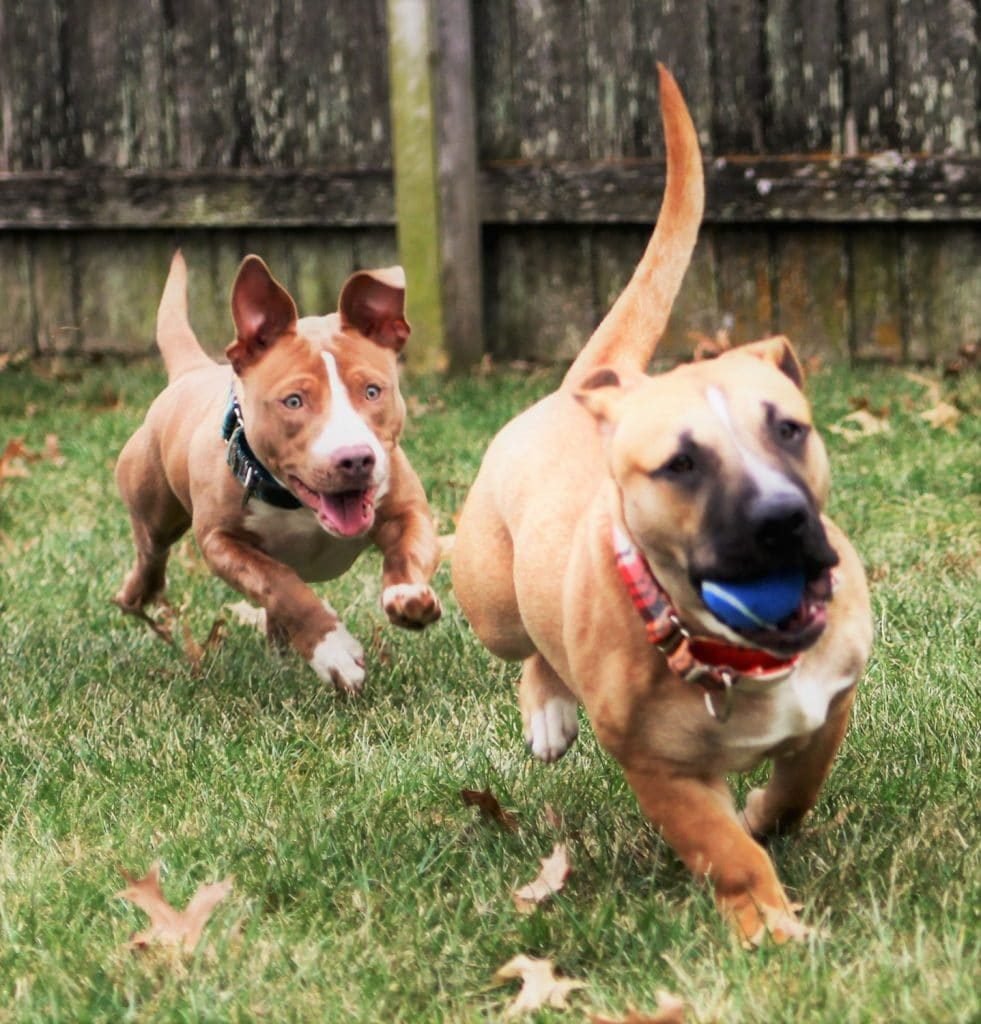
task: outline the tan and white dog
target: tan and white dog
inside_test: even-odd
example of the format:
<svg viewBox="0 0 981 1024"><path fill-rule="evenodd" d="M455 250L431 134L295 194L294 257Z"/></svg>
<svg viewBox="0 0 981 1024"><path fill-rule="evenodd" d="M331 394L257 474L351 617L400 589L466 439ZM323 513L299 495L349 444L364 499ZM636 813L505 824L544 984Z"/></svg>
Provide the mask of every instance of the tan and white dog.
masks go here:
<svg viewBox="0 0 981 1024"><path fill-rule="evenodd" d="M719 907L745 942L756 943L768 932L780 940L805 934L758 838L793 825L813 806L846 728L855 687L871 648L871 620L864 572L850 543L821 512L829 489L828 461L801 388L801 368L786 338L771 338L653 377L644 376L692 253L703 209L703 174L697 138L677 84L660 68L661 102L668 153L667 190L652 239L630 282L574 363L560 388L505 426L491 444L460 516L453 555L453 587L464 612L483 643L498 657L524 661L519 690L526 738L534 754L548 762L561 756L577 736L577 705L582 702L602 746L618 760L644 811L693 873L712 882ZM732 629L713 615L699 595L703 580L745 581L788 570L802 572L807 582L798 608L775 626L747 631ZM743 814L736 812L724 775L751 769L765 758L774 763L767 787L750 792Z"/></svg>
<svg viewBox="0 0 981 1024"><path fill-rule="evenodd" d="M428 583L438 562L437 540L423 487L398 443L406 414L398 383L397 356L410 333L404 314L405 275L400 267L354 273L342 287L337 314L299 319L293 300L256 255L244 259L230 297L237 338L225 349L231 365L216 364L201 348L188 322L185 261L179 251L174 257L159 308L156 335L170 381L119 456L115 477L131 515L137 558L114 602L134 614L163 594L169 547L190 527L211 570L263 609L270 638L293 645L321 678L350 693L360 690L365 676L363 648L306 583L339 577L371 541L383 551L383 608L393 624L419 629L440 617L440 602Z"/></svg>

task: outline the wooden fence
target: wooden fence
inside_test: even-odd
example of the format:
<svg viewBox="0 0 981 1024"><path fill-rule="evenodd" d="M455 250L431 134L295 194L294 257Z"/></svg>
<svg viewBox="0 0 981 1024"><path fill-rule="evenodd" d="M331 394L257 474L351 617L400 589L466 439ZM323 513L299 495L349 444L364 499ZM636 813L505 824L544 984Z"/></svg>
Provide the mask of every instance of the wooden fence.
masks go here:
<svg viewBox="0 0 981 1024"><path fill-rule="evenodd" d="M664 173L654 63L659 59L675 71L698 125L707 163L707 220L665 344L668 352L688 351L690 335L729 325L735 341L784 330L807 352L863 358L937 360L978 335L981 318L981 18L975 0L425 0L21 0L0 2L0 350L55 352L145 351L150 347L155 306L173 245L182 244L191 265L192 319L203 339L216 350L230 338L227 292L241 254L259 251L308 313L333 308L339 284L352 268L406 260L418 352L442 350L460 366L481 355L564 360L575 352L629 275L657 211ZM423 187L407 172L430 143L436 184ZM442 278L433 292L423 284L434 254ZM453 249L470 231L478 259ZM430 214L413 198L434 186ZM431 108L419 115L420 85Z"/></svg>

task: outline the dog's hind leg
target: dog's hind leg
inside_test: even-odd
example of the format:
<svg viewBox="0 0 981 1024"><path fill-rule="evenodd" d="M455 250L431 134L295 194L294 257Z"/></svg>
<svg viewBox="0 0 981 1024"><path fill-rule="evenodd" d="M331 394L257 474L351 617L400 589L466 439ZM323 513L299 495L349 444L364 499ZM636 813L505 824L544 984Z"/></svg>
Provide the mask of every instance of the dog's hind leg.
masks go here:
<svg viewBox="0 0 981 1024"><path fill-rule="evenodd" d="M557 761L570 747L578 735L578 702L551 666L539 652L524 660L519 687L519 700L524 726L525 740L534 755L546 763Z"/></svg>
<svg viewBox="0 0 981 1024"><path fill-rule="evenodd" d="M157 460L148 458L149 448L142 429L128 441L117 463L116 477L120 492L129 509L136 552L136 561L113 600L125 613L136 614L146 605L160 599L165 588L167 562L170 548L190 527L190 517L170 489Z"/></svg>

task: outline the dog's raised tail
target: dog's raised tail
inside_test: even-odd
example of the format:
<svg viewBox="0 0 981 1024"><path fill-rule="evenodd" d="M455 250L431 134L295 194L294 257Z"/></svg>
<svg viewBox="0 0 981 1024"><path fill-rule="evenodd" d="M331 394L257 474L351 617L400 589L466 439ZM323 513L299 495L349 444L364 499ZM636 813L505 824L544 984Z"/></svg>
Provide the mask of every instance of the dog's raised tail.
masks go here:
<svg viewBox="0 0 981 1024"><path fill-rule="evenodd" d="M202 348L190 325L187 304L187 267L182 253L179 248L174 254L157 313L156 330L156 339L166 367L168 378L171 382L193 369L214 363Z"/></svg>
<svg viewBox="0 0 981 1024"><path fill-rule="evenodd" d="M601 366L628 371L645 371L664 330L695 245L704 207L704 182L701 155L696 132L683 97L672 74L659 62L660 101L667 153L667 170L665 190L655 229L644 253L629 282L576 359L565 377L563 387L576 387L588 373Z"/></svg>

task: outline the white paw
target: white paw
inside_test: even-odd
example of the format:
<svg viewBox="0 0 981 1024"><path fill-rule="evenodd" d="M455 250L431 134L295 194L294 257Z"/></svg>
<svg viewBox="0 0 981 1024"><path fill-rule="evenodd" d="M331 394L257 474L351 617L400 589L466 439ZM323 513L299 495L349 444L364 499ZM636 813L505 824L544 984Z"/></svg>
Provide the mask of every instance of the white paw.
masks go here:
<svg viewBox="0 0 981 1024"><path fill-rule="evenodd" d="M533 712L526 730L525 739L533 754L541 760L548 763L556 761L567 751L578 735L577 701L554 697L546 701L544 707Z"/></svg>
<svg viewBox="0 0 981 1024"><path fill-rule="evenodd" d="M338 623L335 629L326 634L314 650L310 664L320 679L331 683L339 689L350 694L358 693L362 688L365 679L364 660L364 653L360 644L347 630L342 624Z"/></svg>
<svg viewBox="0 0 981 1024"><path fill-rule="evenodd" d="M385 588L382 595L382 607L390 621L395 625L411 629L420 629L440 618L442 611L440 602L434 591L426 584L403 583L391 585Z"/></svg>

